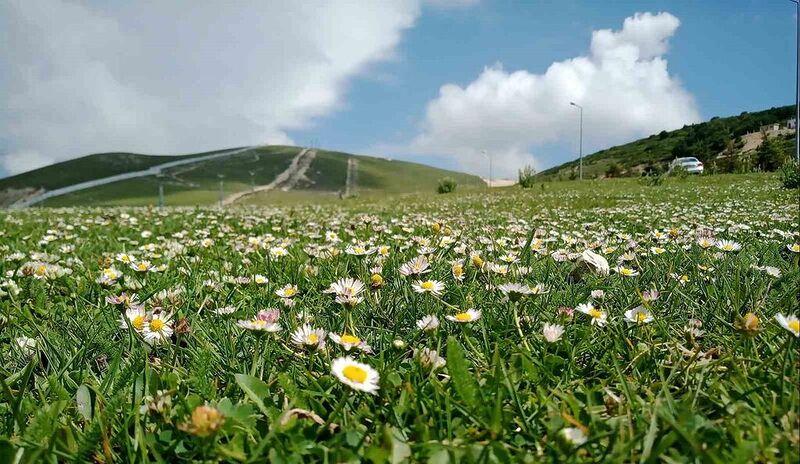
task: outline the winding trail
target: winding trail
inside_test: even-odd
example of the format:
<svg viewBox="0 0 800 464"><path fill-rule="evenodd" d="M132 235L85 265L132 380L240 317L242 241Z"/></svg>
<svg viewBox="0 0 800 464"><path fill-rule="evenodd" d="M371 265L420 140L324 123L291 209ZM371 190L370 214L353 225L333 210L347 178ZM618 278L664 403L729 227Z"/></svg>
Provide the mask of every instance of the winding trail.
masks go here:
<svg viewBox="0 0 800 464"><path fill-rule="evenodd" d="M307 148L300 151L292 160L288 168L276 176L274 180L268 184L255 187L254 189L247 190L234 193L224 198L222 202L223 206L231 204L245 197L256 193L278 189L284 191L288 191L296 187L299 182L307 179L305 174L317 153L316 150Z"/></svg>
<svg viewBox="0 0 800 464"><path fill-rule="evenodd" d="M185 159L178 160L157 165L144 170L124 173L99 179L95 179L48 191L32 196L18 200L8 207L15 210L32 206L50 198L124 180L141 177L154 176L161 174L163 170L178 166L196 163L209 160L231 156L242 153L257 147L251 146L238 149L234 149L219 153Z"/></svg>

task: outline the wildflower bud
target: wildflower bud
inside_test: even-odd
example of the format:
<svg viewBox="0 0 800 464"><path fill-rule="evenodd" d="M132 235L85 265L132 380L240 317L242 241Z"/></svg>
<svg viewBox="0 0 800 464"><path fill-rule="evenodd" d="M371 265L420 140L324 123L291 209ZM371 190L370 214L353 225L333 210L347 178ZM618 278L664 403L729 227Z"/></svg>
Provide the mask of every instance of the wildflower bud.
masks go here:
<svg viewBox="0 0 800 464"><path fill-rule="evenodd" d="M195 408L191 415L191 419L189 423L180 424L179 428L188 433L201 437L207 437L213 435L221 428L225 421L223 414L217 409L211 406L203 405Z"/></svg>
<svg viewBox="0 0 800 464"><path fill-rule="evenodd" d="M757 334L761 330L759 318L753 313L751 312L745 315L738 321L737 325L738 329L746 334L751 336Z"/></svg>
<svg viewBox="0 0 800 464"><path fill-rule="evenodd" d="M394 349L395 348L397 349L401 349L405 348L406 344L403 340L399 339L395 339L393 342Z"/></svg>
<svg viewBox="0 0 800 464"><path fill-rule="evenodd" d="M449 236L452 235L452 229L448 227L445 227L443 231L443 235Z"/></svg>

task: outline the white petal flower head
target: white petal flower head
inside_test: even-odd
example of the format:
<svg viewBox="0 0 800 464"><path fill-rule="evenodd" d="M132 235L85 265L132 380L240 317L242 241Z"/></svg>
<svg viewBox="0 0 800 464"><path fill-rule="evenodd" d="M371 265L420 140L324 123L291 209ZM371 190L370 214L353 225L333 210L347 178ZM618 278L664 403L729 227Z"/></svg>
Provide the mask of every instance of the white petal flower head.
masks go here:
<svg viewBox="0 0 800 464"><path fill-rule="evenodd" d="M439 327L440 323L439 318L435 315L427 315L422 318L416 322L417 328L424 331L434 331Z"/></svg>
<svg viewBox="0 0 800 464"><path fill-rule="evenodd" d="M775 318L779 325L791 333L796 337L800 337L800 321L796 315L791 315L785 316L781 314L777 314Z"/></svg>
<svg viewBox="0 0 800 464"><path fill-rule="evenodd" d="M467 323L476 321L480 319L482 314L481 310L472 309L468 309L467 311L455 314L456 315L447 315L446 319L453 322L462 323Z"/></svg>
<svg viewBox="0 0 800 464"><path fill-rule="evenodd" d="M303 348L316 349L320 349L324 348L326 334L324 330L312 328L309 324L304 324L293 332L291 337L292 343Z"/></svg>
<svg viewBox="0 0 800 464"><path fill-rule="evenodd" d="M578 305L575 309L578 311L591 317L591 324L601 327L605 326L608 322L607 317L607 313L594 307L591 303L584 303Z"/></svg>
<svg viewBox="0 0 800 464"><path fill-rule="evenodd" d="M569 443L575 446L579 446L585 443L588 439L586 435L581 428L574 427L565 428L560 431L560 433L565 440Z"/></svg>
<svg viewBox="0 0 800 464"><path fill-rule="evenodd" d="M417 355L420 363L423 367L431 370L435 370L443 367L446 365L446 361L437 351L429 349L427 347L417 351Z"/></svg>
<svg viewBox="0 0 800 464"><path fill-rule="evenodd" d="M624 313L625 318L629 323L638 324L644 324L649 323L653 321L652 313L642 306L637 307L629 310Z"/></svg>
<svg viewBox="0 0 800 464"><path fill-rule="evenodd" d="M150 344L160 344L168 342L173 332L171 322L172 316L169 314L161 313L151 315L150 320L144 324L143 334L145 341Z"/></svg>
<svg viewBox="0 0 800 464"><path fill-rule="evenodd" d="M283 287L275 291L276 295L282 298L292 298L297 295L298 291L298 287L296 285L288 284Z"/></svg>
<svg viewBox="0 0 800 464"><path fill-rule="evenodd" d="M358 337L350 334L344 334L340 335L335 333L330 333L329 338L342 347L345 351L349 351L354 348L358 349L366 353L371 353L372 349L368 344Z"/></svg>
<svg viewBox="0 0 800 464"><path fill-rule="evenodd" d="M719 240L716 245L719 249L725 252L735 252L741 250L741 245L735 241L727 240Z"/></svg>
<svg viewBox="0 0 800 464"><path fill-rule="evenodd" d="M120 321L120 328L128 329L129 325L137 332L143 332L146 322L146 312L143 306L139 305L134 305L127 308Z"/></svg>
<svg viewBox="0 0 800 464"><path fill-rule="evenodd" d="M560 340L563 335L564 331L564 327L557 324L553 324L545 323L543 327L543 336L545 340L549 343L554 343Z"/></svg>
<svg viewBox="0 0 800 464"><path fill-rule="evenodd" d="M426 281L417 281L411 285L415 292L420 293L430 293L434 295L440 295L445 288L444 283L434 280L428 280Z"/></svg>
<svg viewBox="0 0 800 464"><path fill-rule="evenodd" d="M366 364L358 362L349 357L336 358L332 363L331 372L340 381L354 390L366 392L372 394L376 394L379 389L378 384L380 377L377 371L370 366Z"/></svg>

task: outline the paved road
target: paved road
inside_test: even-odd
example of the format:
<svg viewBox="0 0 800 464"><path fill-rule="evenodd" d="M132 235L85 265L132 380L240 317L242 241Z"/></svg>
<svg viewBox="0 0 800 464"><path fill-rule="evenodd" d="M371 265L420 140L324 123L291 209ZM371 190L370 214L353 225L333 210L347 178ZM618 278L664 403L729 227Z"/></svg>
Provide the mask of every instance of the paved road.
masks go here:
<svg viewBox="0 0 800 464"><path fill-rule="evenodd" d="M229 205L239 200L244 197L260 192L267 191L280 188L283 191L288 191L295 187L299 181L306 178L305 173L318 152L307 148L300 151L292 160L288 168L284 171L276 176L274 180L268 184L259 186L253 189L239 192L230 195L223 200L223 205Z"/></svg>
<svg viewBox="0 0 800 464"><path fill-rule="evenodd" d="M163 163L152 167L146 170L130 172L84 182L44 192L38 195L19 200L9 206L9 208L16 209L28 207L39 203L47 199L111 183L134 178L152 176L160 174L163 170L178 166L190 164L235 155L258 147L246 147L244 148L231 150L220 153Z"/></svg>

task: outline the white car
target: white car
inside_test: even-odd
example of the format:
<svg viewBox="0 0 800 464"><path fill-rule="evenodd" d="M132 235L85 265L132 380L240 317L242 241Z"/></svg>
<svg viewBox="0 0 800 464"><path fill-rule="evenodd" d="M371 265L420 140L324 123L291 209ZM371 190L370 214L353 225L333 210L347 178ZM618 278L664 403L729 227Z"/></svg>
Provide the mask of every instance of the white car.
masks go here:
<svg viewBox="0 0 800 464"><path fill-rule="evenodd" d="M703 163L694 157L681 157L673 160L670 165L670 171L677 167L681 167L682 168L691 174L701 174L704 172L704 168Z"/></svg>

